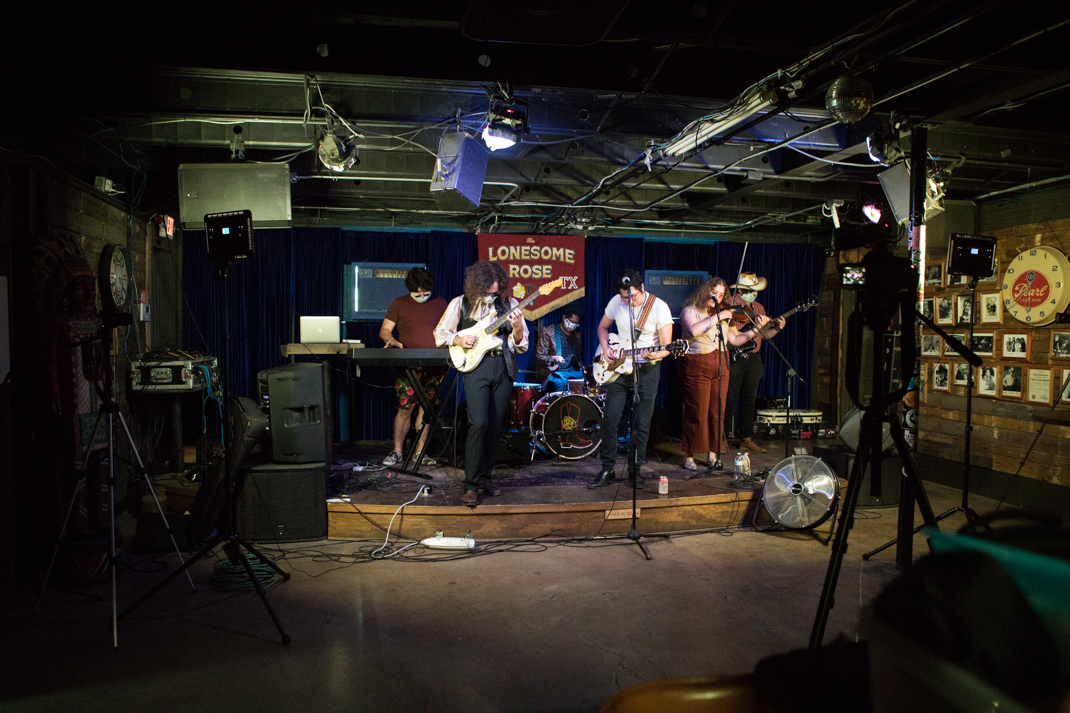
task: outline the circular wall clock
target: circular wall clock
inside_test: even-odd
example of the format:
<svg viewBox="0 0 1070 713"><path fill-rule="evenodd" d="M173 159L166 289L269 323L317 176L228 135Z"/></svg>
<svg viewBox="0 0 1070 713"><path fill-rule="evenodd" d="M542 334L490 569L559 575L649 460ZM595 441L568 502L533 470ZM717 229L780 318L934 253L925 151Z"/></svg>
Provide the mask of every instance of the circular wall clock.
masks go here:
<svg viewBox="0 0 1070 713"><path fill-rule="evenodd" d="M1070 262L1063 253L1056 249L1042 246L1024 250L1010 261L1002 280L1001 293L1005 310L1021 322L1032 325L1043 325L1053 322L1059 313L1065 311L1070 303Z"/></svg>
<svg viewBox="0 0 1070 713"><path fill-rule="evenodd" d="M102 304L106 310L119 311L124 311L128 300L129 292L130 278L125 249L118 245L110 244L102 250L98 271L98 281Z"/></svg>

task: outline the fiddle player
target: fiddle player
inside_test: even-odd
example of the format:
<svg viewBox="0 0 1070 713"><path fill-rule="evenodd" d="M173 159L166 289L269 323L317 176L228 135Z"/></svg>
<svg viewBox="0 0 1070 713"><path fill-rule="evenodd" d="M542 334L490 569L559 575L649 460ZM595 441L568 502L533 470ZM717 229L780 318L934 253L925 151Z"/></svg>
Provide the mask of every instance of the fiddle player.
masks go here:
<svg viewBox="0 0 1070 713"><path fill-rule="evenodd" d="M554 392L567 391L568 378L584 378L582 358L582 339L580 328L582 323L581 310L577 302L563 308L559 323L541 330L536 347L536 355L537 367L536 378L543 386L543 391Z"/></svg>
<svg viewBox="0 0 1070 713"><path fill-rule="evenodd" d="M469 349L478 341L473 334L464 335L457 333L474 326L484 318L508 314L508 323L501 327L498 335L502 340L501 347L486 352L476 366L464 374L464 387L467 404L468 431L465 449L465 474L462 504L474 508L478 503L480 491L488 495L497 495L491 474L498 435L518 371L517 355L528 350L528 329L517 300L509 296L510 280L505 270L496 262L480 260L468 267L466 271L463 295L454 298L447 307L434 331L437 346L458 346Z"/></svg>
<svg viewBox="0 0 1070 713"><path fill-rule="evenodd" d="M698 468L694 458L696 452L707 453L707 463L712 467L718 461L718 454L726 452L722 419L729 388L728 345L741 346L749 340L751 334L740 331L732 319L733 311L728 303L722 303L727 291L727 283L721 277L712 277L699 286L684 302L680 315L683 336L690 341L683 368L683 410L682 447L685 457L683 468L694 471ZM761 316L755 319L760 327L769 322L768 317Z"/></svg>
<svg viewBox="0 0 1070 713"><path fill-rule="evenodd" d="M779 318L761 329L761 334L752 334L754 348L741 354L731 363L728 393L725 412L726 422L735 422L735 434L740 438L739 447L753 453L765 453L766 449L757 445L753 439L756 404L759 383L764 374L764 366L760 354L763 338L772 337L782 329L785 323L784 318ZM768 282L765 277L759 277L753 273L744 272L740 274L736 284L731 285L729 289L736 290L731 305L744 307L756 318L767 317L765 308L757 299L757 293L766 289ZM735 419L738 404L739 418Z"/></svg>

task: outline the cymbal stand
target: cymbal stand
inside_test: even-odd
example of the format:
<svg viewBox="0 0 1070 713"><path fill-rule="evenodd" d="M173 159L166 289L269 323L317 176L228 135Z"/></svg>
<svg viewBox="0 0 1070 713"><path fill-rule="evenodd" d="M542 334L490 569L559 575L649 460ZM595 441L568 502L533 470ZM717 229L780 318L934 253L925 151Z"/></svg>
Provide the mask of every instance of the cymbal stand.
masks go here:
<svg viewBox="0 0 1070 713"><path fill-rule="evenodd" d="M118 647L118 623L116 570L118 562L116 539L115 504L115 421L116 415L126 436L130 449L138 464L138 471L150 493L181 563L185 561L174 535L125 419L114 398L114 371L110 349L114 329L118 326L133 324L129 314L106 310L100 314L102 324L99 336L86 341L100 340L103 346L104 371L103 388L96 386L101 402L90 437L86 444L78 481L69 503L57 543L49 563L35 606L35 613L39 607L48 584L59 549L62 544L79 492L86 484L90 452L106 413L107 415L109 514L110 520L110 533L109 566L111 578L112 620L113 649ZM192 578L187 574L191 589L197 591Z"/></svg>

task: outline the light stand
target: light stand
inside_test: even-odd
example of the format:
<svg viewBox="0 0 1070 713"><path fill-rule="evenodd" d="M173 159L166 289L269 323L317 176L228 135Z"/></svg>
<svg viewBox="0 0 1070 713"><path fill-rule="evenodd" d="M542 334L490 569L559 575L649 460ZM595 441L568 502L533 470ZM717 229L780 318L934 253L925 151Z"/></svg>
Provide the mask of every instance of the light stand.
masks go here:
<svg viewBox="0 0 1070 713"><path fill-rule="evenodd" d="M970 450L973 377L974 369L982 364L982 359L955 337L947 333L921 312L915 309L913 315L940 335L948 347L965 359L970 366L967 386L964 459L963 468L963 488L962 505L948 510L934 519L936 523L953 514L960 512L964 513L972 532L976 533L979 525L990 531L992 529L968 506L970 463ZM898 542L898 537L861 556L866 560ZM924 523L912 529L913 534L918 533L928 523ZM972 337L973 325L971 320L967 341ZM975 294L976 291L976 278L973 278ZM902 502L899 508L906 509ZM892 431L896 430L894 425Z"/></svg>
<svg viewBox="0 0 1070 713"><path fill-rule="evenodd" d="M107 416L109 516L110 520L110 534L109 567L111 575L113 648L118 646L118 629L116 568L118 563L116 540L115 505L115 417L117 416L129 443L130 449L138 464L138 469L151 495L180 561L184 559L135 443L121 411L115 401L114 371L110 349L114 329L119 326L128 326L132 324L132 315L107 309L101 313L101 326L99 336L86 341L100 341L102 345L101 351L104 362L103 389L97 387L101 402L82 462L82 469L65 516L56 547L53 552L35 607L35 612L39 607L60 547L66 534L66 530L79 492L86 483L90 452L105 413ZM197 591L191 578L187 575L192 590Z"/></svg>
<svg viewBox="0 0 1070 713"><path fill-rule="evenodd" d="M272 619L284 645L288 645L291 641L274 610L243 549L257 557L261 563L280 575L283 581L289 581L290 575L240 537L236 531L237 515L237 504L234 496L237 489L235 478L240 472L242 458L232 451L237 445L231 436L224 445L225 534L218 522L213 536L197 554L119 614L119 619L125 616L221 544L232 565L242 567ZM247 257L252 251L251 213L247 211L205 216L210 257L216 260L222 286L222 298L220 302L220 319L224 334L223 345L224 370L230 371L230 338L227 305L227 273L230 261L235 257ZM222 225L223 235L229 235L232 228L239 234L212 244L213 228ZM225 377L223 403L224 423L230 423L230 405L225 393L230 379ZM248 252L244 253L238 248L243 246L245 237L248 242ZM238 435L236 427L232 432L232 436Z"/></svg>

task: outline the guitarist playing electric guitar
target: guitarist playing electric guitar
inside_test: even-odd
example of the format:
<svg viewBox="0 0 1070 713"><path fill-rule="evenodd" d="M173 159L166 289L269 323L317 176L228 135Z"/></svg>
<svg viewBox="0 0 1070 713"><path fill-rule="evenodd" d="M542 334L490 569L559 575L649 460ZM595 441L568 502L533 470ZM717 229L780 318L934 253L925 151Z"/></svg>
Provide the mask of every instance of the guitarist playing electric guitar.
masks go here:
<svg viewBox="0 0 1070 713"><path fill-rule="evenodd" d="M517 354L527 351L529 342L528 327L519 308L520 303L509 295L510 281L504 269L497 262L477 261L466 270L464 295L455 297L448 305L434 332L437 345L454 347L470 351L482 340L496 340L496 346L480 351L478 359L469 359L463 376L469 426L465 449L465 476L462 504L473 508L478 504L480 491L486 495L496 495L497 490L491 478L496 443L517 373ZM486 333L491 324L496 325L493 335Z"/></svg>
<svg viewBox="0 0 1070 713"><path fill-rule="evenodd" d="M671 354L666 349L635 356L635 365L631 372L609 382L606 386L606 401L602 424L602 439L600 447L601 472L588 487L593 488L605 486L615 480L618 426L630 389L635 388L638 392L638 400L630 442L631 450L637 457L637 462L640 466L645 458L651 418L660 377L659 360ZM618 358L617 350L611 345L609 329L615 324L623 344L639 349L656 345L670 345L673 325L670 309L664 301L646 292L642 277L638 271L628 268L618 278L616 284L619 294L610 299L597 329L598 338L604 361L613 362ZM637 488L642 486L642 476L636 470ZM633 321L636 334L629 334Z"/></svg>

